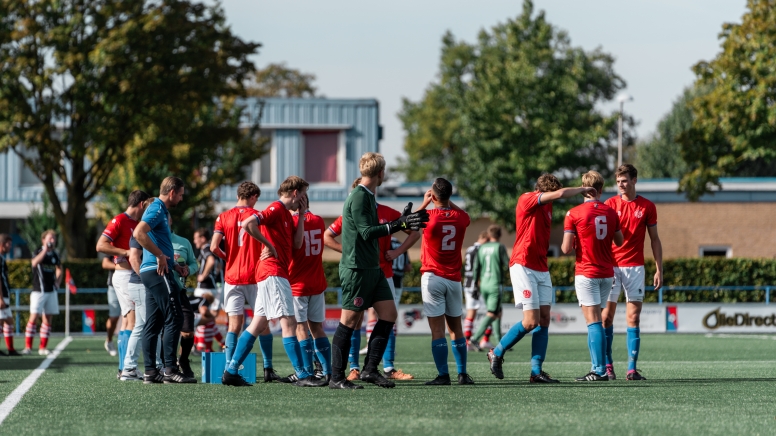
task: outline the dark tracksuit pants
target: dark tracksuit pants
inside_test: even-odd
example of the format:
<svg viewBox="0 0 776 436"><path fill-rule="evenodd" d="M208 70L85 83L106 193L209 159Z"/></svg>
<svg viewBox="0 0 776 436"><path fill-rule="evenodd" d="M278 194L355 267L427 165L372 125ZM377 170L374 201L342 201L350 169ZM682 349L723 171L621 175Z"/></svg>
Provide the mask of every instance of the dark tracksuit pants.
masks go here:
<svg viewBox="0 0 776 436"><path fill-rule="evenodd" d="M180 289L171 272L161 276L155 271L147 271L140 274L141 279L146 289L146 313L147 319L143 334L143 347L145 367L146 371L152 371L156 369L155 364L157 352L157 336L162 332L162 359L166 368L177 368L177 349L183 320L183 316L180 298Z"/></svg>

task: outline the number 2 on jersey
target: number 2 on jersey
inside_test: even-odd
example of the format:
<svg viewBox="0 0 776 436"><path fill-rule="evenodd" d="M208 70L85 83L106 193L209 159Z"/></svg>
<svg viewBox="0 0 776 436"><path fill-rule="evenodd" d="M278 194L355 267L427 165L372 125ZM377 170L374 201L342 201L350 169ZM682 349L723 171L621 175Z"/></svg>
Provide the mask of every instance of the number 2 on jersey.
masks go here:
<svg viewBox="0 0 776 436"><path fill-rule="evenodd" d="M321 252L322 248L321 229L315 229L308 231L304 231L305 249L305 256L318 256Z"/></svg>
<svg viewBox="0 0 776 436"><path fill-rule="evenodd" d="M606 237L608 230L606 223L606 216L596 216L595 219L596 238L599 240L603 240Z"/></svg>
<svg viewBox="0 0 776 436"><path fill-rule="evenodd" d="M456 234L456 230L454 226L450 225L442 225L442 232L444 236L442 240L442 244L441 251L455 251L455 243L454 238Z"/></svg>

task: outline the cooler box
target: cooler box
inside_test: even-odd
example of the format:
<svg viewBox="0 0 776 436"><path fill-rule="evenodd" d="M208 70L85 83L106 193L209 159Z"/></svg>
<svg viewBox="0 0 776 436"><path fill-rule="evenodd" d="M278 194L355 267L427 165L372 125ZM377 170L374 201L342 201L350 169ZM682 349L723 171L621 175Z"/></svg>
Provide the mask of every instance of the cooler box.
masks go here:
<svg viewBox="0 0 776 436"><path fill-rule="evenodd" d="M221 380L225 369L226 362L225 357L225 353L221 352L211 352L207 353L202 353L202 383L221 384ZM256 383L256 353L250 353L241 367L238 372L248 383Z"/></svg>

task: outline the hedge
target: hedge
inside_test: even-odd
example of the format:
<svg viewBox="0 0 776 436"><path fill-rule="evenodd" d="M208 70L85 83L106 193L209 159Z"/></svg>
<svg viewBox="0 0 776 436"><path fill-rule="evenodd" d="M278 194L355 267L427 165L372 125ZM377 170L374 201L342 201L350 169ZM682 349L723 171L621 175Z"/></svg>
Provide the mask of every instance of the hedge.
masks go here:
<svg viewBox="0 0 776 436"><path fill-rule="evenodd" d="M776 259L720 258L693 258L689 259L672 259L664 262L664 281L666 286L757 286L776 285ZM765 291L718 291L710 290L698 292L664 291L663 302L764 302ZM64 267L70 269L74 281L79 288L105 288L107 275L99 261L95 259L65 261ZM550 271L554 286L572 286L574 281L574 258L550 259ZM29 260L8 260L11 288L31 288L32 271ZM76 294L71 297L71 304L106 304L105 294ZM340 287L337 262L324 262L324 272L330 287ZM405 275L404 287L420 287L420 262L413 262L413 270ZM563 292L557 291L556 302L576 302L575 292ZM419 292L404 292L402 303L421 303L421 297ZM650 287L655 271L654 262L648 260L646 264L646 285ZM73 313L71 321L74 331L80 330L81 320L80 313ZM657 302L657 293L647 292L644 302ZM59 316L54 326L57 331L63 330L64 320ZM103 326L107 313L98 311L98 325ZM29 304L29 294L23 294L19 304ZM327 303L332 304L336 302L336 295L327 294ZM513 302L511 292L504 295L505 304ZM186 284L191 288L195 285L193 275ZM64 296L60 295L60 304L64 303ZM27 315L23 314L25 323ZM509 280L505 277L507 285Z"/></svg>

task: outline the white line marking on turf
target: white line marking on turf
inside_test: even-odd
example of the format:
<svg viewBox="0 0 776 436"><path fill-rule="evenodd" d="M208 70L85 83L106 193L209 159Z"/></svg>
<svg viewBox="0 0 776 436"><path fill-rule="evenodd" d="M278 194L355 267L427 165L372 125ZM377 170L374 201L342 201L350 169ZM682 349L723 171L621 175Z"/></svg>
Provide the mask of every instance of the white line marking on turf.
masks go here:
<svg viewBox="0 0 776 436"><path fill-rule="evenodd" d="M705 334L705 338L726 338L747 339L770 340L776 340L776 335L759 335L737 334L718 334L709 333Z"/></svg>
<svg viewBox="0 0 776 436"><path fill-rule="evenodd" d="M10 393L6 399L0 405L0 423L1 425L15 407L21 400L26 393L30 390L37 380L45 371L67 345L72 341L72 337L67 337L61 342L60 342L50 355L28 376L24 379L20 385Z"/></svg>

